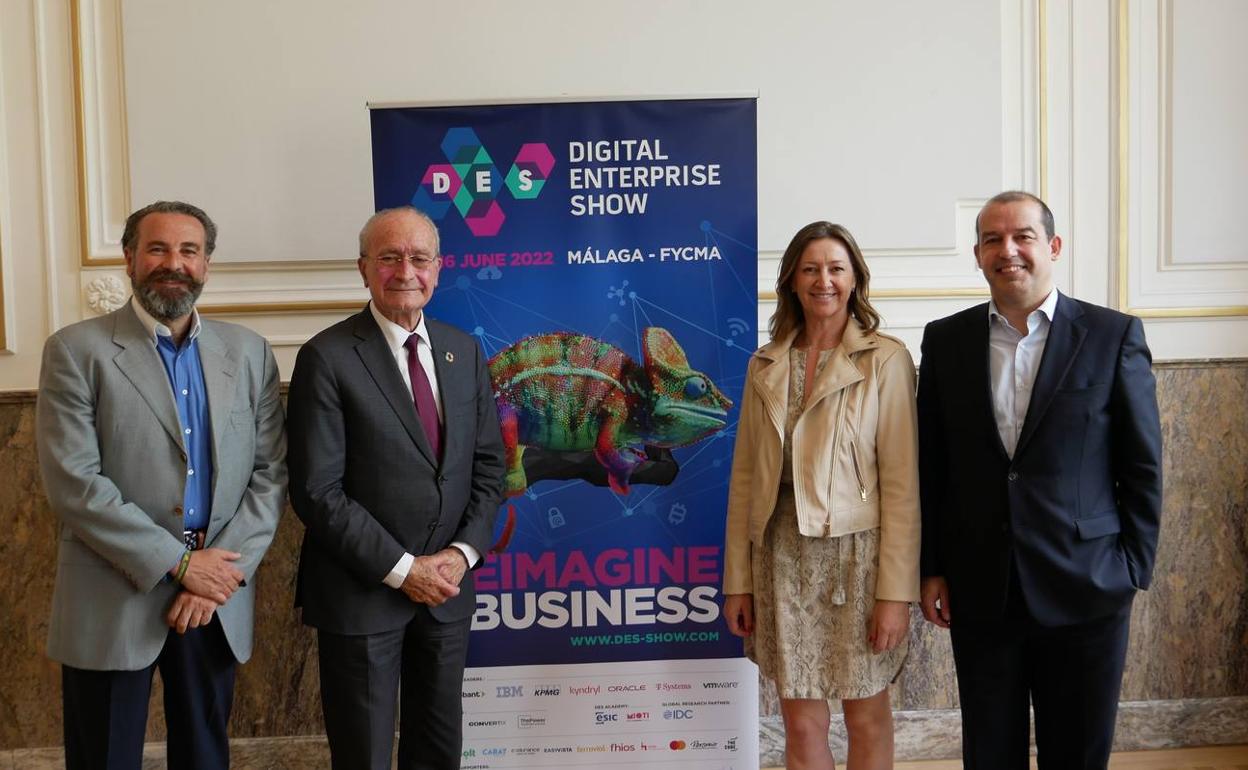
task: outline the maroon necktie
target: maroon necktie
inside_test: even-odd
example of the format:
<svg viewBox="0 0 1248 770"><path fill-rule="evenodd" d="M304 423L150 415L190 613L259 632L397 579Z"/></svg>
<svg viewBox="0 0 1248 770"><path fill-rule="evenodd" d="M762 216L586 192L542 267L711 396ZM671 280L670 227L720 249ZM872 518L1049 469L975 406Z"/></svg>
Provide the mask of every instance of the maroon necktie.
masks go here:
<svg viewBox="0 0 1248 770"><path fill-rule="evenodd" d="M435 457L441 461L440 432L437 408L430 383L425 371L418 358L418 334L411 334L404 344L408 351L408 368L414 401L422 425Z"/></svg>

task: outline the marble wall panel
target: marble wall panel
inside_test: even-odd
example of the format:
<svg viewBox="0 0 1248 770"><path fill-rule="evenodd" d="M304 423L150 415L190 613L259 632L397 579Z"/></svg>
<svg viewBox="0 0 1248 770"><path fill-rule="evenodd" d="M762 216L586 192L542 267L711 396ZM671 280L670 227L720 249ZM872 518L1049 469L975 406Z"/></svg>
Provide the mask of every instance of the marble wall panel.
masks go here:
<svg viewBox="0 0 1248 770"><path fill-rule="evenodd" d="M0 604L0 714L0 750L59 745L61 741L60 667L43 655L56 563L57 526L41 487L34 440L34 394L0 394L0 496ZM230 730L233 737L317 735L324 732L320 712L315 633L301 624L293 603L295 573L303 527L288 507L269 552L257 573L256 644L252 660L239 669ZM156 676L152 694L148 730L148 741L164 740L161 682Z"/></svg>
<svg viewBox="0 0 1248 770"><path fill-rule="evenodd" d="M1157 701L1248 696L1248 469L1248 361L1167 363L1156 367L1165 443L1166 488L1162 534L1154 583L1135 603L1123 701ZM0 747L0 751L59 745L61 738L59 667L43 655L55 560L56 526L41 489L35 454L33 393L0 393L0 584ZM257 646L253 660L240 669L231 732L236 738L322 734L314 634L300 624L292 601L302 526L288 510L269 554L258 573ZM956 688L947 634L922 622L916 610L912 622L910 658L892 692L894 709L911 711L957 708ZM154 689L149 741L163 738L158 682ZM764 717L779 714L773 688L764 682L760 707Z"/></svg>

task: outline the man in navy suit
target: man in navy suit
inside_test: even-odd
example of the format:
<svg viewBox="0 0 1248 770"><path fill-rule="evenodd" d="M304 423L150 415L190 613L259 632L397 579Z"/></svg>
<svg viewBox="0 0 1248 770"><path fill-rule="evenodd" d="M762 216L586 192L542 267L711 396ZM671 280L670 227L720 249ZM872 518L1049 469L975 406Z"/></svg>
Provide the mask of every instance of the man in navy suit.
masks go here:
<svg viewBox="0 0 1248 770"><path fill-rule="evenodd" d="M1029 701L1034 711L1040 768L1106 768L1112 741L1134 593L1148 587L1154 565L1162 497L1160 428L1151 361L1140 319L1061 295L1053 286L1052 267L1062 251L1049 208L1039 198L1023 192L1005 192L989 200L977 218L976 260L990 286L991 301L929 324L924 333L918 393L922 516L922 610L928 620L951 631L963 718L964 767L1003 770L1028 767Z"/></svg>

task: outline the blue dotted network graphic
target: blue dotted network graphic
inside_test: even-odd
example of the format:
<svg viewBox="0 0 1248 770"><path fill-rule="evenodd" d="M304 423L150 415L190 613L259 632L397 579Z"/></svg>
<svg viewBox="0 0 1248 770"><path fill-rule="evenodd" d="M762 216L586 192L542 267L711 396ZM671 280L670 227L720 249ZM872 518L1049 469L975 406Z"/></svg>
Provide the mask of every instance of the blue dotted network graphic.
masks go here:
<svg viewBox="0 0 1248 770"><path fill-rule="evenodd" d="M469 331L480 343L487 358L525 337L554 332L571 332L591 336L618 347L641 364L643 329L653 326L666 328L683 348L693 369L704 372L734 404L724 428L694 444L671 450L680 468L676 480L669 486L636 484L623 496L581 480L541 480L530 485L523 495L505 501L500 527L509 504L514 507L516 529L512 541L519 548L573 547L603 541L601 530L626 526L632 517L650 518L675 546L706 541L711 531L720 539L730 466L746 366L756 342L756 246L737 240L703 219L689 240L716 250L723 259L667 263L566 264L566 255L556 252L552 267L443 268L430 315ZM714 525L693 527L702 536L694 536L689 529L697 516L714 516Z"/></svg>

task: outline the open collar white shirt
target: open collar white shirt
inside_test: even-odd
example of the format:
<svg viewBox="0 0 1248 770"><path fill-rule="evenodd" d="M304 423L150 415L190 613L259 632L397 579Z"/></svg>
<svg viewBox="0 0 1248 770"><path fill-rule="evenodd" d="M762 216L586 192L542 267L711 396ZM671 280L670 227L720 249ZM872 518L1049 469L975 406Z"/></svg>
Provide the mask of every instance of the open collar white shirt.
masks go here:
<svg viewBox="0 0 1248 770"><path fill-rule="evenodd" d="M1027 335L1018 332L998 310L995 301L990 301L988 308L989 340L989 366L994 415L1002 443L1008 455L1012 458L1016 449L1058 301L1058 291L1054 288L1039 307L1027 316Z"/></svg>

